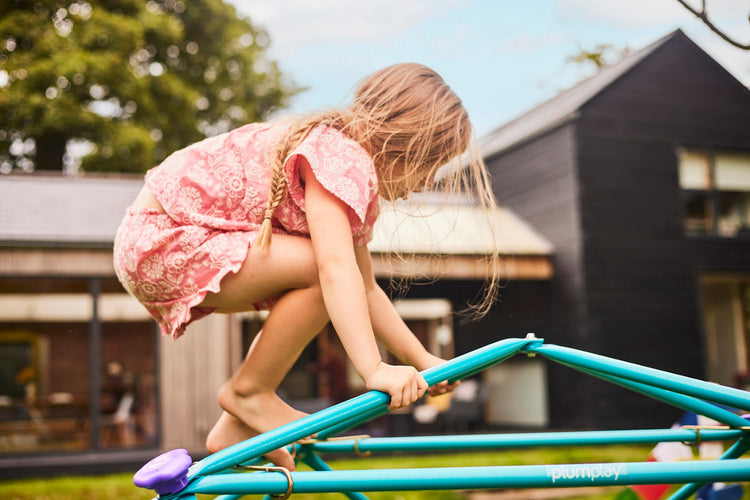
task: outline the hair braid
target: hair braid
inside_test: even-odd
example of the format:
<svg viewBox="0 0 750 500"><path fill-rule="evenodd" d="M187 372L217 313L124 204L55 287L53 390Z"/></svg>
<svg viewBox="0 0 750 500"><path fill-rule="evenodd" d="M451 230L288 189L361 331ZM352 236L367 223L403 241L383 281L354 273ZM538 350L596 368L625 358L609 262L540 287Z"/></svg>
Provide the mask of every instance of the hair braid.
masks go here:
<svg viewBox="0 0 750 500"><path fill-rule="evenodd" d="M284 166L289 155L307 136L317 126L325 123L330 124L337 122L336 115L331 113L309 117L292 125L274 151L273 164L268 201L259 233L256 238L255 243L263 250L270 248L272 233L272 221L275 211L280 204L286 191L287 183L284 171Z"/></svg>
<svg viewBox="0 0 750 500"><path fill-rule="evenodd" d="M274 166L272 172L270 192L262 224L256 239L256 245L259 245L261 249L266 249L270 246L272 231L272 221L275 211L282 199L287 186L286 178L283 171L284 162L277 157L274 162Z"/></svg>

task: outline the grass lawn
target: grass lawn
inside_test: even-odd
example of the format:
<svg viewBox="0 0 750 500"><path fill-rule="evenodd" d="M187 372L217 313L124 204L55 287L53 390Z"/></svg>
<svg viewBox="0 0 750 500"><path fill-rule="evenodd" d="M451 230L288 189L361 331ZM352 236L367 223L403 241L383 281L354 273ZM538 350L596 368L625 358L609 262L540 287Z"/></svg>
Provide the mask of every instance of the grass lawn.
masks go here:
<svg viewBox="0 0 750 500"><path fill-rule="evenodd" d="M502 465L535 465L561 463L610 462L644 461L651 447L626 446L607 446L600 447L550 448L489 452L411 456L401 455L352 459L338 459L328 461L332 468L339 470L369 468L373 469L419 467L447 467ZM132 474L115 474L111 475L50 478L0 482L0 500L149 500L156 495L152 492L135 487L132 483ZM549 494L555 493L571 500L613 500L625 489L619 487L585 490L552 490L486 492L403 492L367 493L368 497L374 500L480 500L497 499L520 500L553 498ZM315 495L295 494L291 498L301 500L345 498L341 493ZM211 496L199 496L199 500L210 500ZM248 499L260 499L262 496L247 496Z"/></svg>

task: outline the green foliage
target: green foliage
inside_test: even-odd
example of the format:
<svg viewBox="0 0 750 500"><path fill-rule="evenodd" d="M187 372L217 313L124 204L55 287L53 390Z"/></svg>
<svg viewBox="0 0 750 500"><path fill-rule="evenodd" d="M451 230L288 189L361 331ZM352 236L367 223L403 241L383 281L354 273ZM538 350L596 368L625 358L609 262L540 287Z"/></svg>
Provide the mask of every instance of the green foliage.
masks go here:
<svg viewBox="0 0 750 500"><path fill-rule="evenodd" d="M631 50L627 47L621 49L617 49L609 44L598 44L592 49L587 49L579 48L579 52L568 57L565 62L587 65L593 64L598 70L604 67L614 65L630 54Z"/></svg>
<svg viewBox="0 0 750 500"><path fill-rule="evenodd" d="M0 0L0 170L60 170L71 144L83 145L87 153L80 168L97 171L142 172L156 164L171 152L193 142L246 123L264 119L272 109L284 106L288 98L299 90L284 82L276 63L268 59L264 51L269 42L268 35L237 15L234 8L218 0Z"/></svg>

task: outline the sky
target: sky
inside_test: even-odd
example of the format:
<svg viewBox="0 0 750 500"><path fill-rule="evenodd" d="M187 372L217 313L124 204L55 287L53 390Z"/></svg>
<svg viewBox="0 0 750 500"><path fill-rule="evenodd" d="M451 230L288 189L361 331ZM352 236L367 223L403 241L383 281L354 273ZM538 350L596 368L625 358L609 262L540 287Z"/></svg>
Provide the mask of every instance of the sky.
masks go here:
<svg viewBox="0 0 750 500"><path fill-rule="evenodd" d="M745 85L750 87L750 52L735 48L711 31L675 0L231 0L224 0L271 36L267 55L277 62L287 81L307 89L293 98L286 112L303 113L347 104L357 80L381 68L397 62L420 62L435 69L462 99L480 137L592 74L595 69L566 61L569 57L607 43L617 50L638 50L679 28ZM750 7L747 0L706 0L712 21L742 43L750 43ZM699 0L688 0L693 5L700 6Z"/></svg>

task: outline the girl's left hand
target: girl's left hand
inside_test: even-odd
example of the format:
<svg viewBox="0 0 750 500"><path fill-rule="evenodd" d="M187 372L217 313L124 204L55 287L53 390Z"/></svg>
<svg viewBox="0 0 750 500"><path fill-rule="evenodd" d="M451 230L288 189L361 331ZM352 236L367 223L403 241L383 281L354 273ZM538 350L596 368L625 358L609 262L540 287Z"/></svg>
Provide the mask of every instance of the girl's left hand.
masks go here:
<svg viewBox="0 0 750 500"><path fill-rule="evenodd" d="M392 410L408 406L424 395L427 389L427 383L414 367L401 365L395 366L381 362L373 373L368 376L365 380L365 385L368 390L378 390L387 393L391 398L388 409Z"/></svg>
<svg viewBox="0 0 750 500"><path fill-rule="evenodd" d="M431 396L437 396L451 392L460 384L460 380L449 384L447 380L429 387L428 392ZM446 360L433 355L425 351L424 359L419 364L419 366L414 366L420 371L422 371L445 362Z"/></svg>

